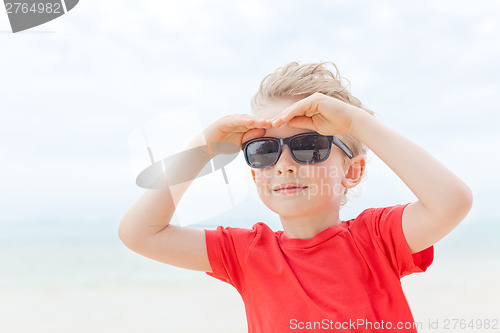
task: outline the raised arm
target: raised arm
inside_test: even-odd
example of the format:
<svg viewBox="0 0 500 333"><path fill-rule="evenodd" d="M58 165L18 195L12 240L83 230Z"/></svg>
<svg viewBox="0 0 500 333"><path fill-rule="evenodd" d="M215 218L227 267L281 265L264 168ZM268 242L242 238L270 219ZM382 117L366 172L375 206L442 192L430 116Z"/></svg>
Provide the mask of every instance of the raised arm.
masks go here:
<svg viewBox="0 0 500 333"><path fill-rule="evenodd" d="M472 193L468 186L435 158L421 147L368 114L357 108L352 110L354 115L350 134L362 142L393 170L409 188L419 200L406 207L403 213L403 232L412 253L418 252L434 244L445 236L463 220L471 208L472 202Z"/></svg>
<svg viewBox="0 0 500 333"><path fill-rule="evenodd" d="M195 270L210 271L205 245L203 229L183 228L169 224L176 209L176 205L192 182L190 181L174 186L170 186L165 178L166 189L148 189L124 215L119 225L118 234L122 242L131 250L149 258L169 264ZM186 152L178 156L165 173L172 180L179 179L180 174L187 179L194 179L210 159L209 155L201 149L197 150L190 150L195 147L201 147L205 144L200 134L186 146Z"/></svg>
<svg viewBox="0 0 500 333"><path fill-rule="evenodd" d="M220 119L207 127L203 133L195 137L186 147L185 151L177 157L165 172L166 189L148 189L124 215L119 225L118 234L122 242L133 251L155 260L183 268L210 272L211 268L208 260L204 229L174 226L169 224L181 198L192 182L213 156L225 153L234 153L234 148L241 149L241 141L264 135L264 128L271 126L265 121L259 120L250 115L239 114L227 116ZM221 145L212 143L227 143ZM207 148L206 143L211 143ZM228 149L233 151L223 151Z"/></svg>
<svg viewBox="0 0 500 333"><path fill-rule="evenodd" d="M426 151L402 135L387 126L363 110L359 108L328 96L317 93L294 104L272 119L273 126L280 126L287 121L292 126L311 129L325 135L349 134L361 141L395 172L419 200L407 206L404 211L402 225L405 237L412 253L420 251L434 244L441 239L459 224L470 210L472 203L472 193L467 185Z"/></svg>

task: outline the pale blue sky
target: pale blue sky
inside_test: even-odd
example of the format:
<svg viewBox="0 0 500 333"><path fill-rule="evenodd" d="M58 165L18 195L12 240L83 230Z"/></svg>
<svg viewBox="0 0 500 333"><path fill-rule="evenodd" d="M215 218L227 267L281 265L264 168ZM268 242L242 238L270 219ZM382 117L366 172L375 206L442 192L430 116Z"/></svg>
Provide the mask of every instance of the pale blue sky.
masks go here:
<svg viewBox="0 0 500 333"><path fill-rule="evenodd" d="M135 185L130 165L128 139L133 129L149 119L186 105L196 105L201 123L206 125L229 113L250 113L249 102L261 79L276 68L292 61L306 62L331 61L336 63L342 75L350 80L352 92L366 105L379 114L382 120L429 151L469 184L474 193L474 206L467 220L499 220L495 204L500 201L500 180L498 176L500 134L498 130L500 102L497 96L500 89L500 4L496 1L422 1L410 3L397 1L368 2L358 1L255 1L251 3L220 1L105 1L83 0L67 15L25 33L11 34L6 13L0 13L1 114L0 129L0 206L2 222L31 219L56 219L117 221L144 191ZM347 217L368 207L396 204L412 200L413 196L390 170L374 157L362 193L343 214ZM255 202L246 200L241 210L229 212L235 220L239 214L250 220L266 220L266 211Z"/></svg>

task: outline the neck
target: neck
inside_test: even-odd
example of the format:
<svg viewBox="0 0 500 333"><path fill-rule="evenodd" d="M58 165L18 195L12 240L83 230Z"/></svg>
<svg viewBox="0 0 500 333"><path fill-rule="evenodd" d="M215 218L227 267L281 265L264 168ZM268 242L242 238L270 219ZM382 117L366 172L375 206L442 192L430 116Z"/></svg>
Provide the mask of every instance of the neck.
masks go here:
<svg viewBox="0 0 500 333"><path fill-rule="evenodd" d="M289 238L302 239L310 239L327 228L337 225L341 223L338 210L337 211L314 214L305 216L295 217L280 216L285 235Z"/></svg>

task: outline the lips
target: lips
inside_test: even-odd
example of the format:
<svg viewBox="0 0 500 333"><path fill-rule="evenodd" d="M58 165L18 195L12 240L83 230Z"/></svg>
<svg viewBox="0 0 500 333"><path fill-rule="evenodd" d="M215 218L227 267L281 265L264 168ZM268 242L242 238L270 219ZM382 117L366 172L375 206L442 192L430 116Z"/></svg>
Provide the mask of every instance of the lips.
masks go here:
<svg viewBox="0 0 500 333"><path fill-rule="evenodd" d="M278 185L274 187L273 186L273 191L291 190L295 190L304 189L308 187L305 185L294 183L287 183L285 184Z"/></svg>

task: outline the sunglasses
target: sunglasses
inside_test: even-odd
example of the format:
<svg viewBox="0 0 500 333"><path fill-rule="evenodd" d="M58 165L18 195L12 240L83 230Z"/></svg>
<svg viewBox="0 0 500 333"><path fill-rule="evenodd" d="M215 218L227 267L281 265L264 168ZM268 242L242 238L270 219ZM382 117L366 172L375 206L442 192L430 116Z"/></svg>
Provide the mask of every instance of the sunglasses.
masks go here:
<svg viewBox="0 0 500 333"><path fill-rule="evenodd" d="M338 147L351 159L354 155L348 146L335 136L326 136L313 132L308 133L303 133L285 138L263 137L250 140L242 144L242 148L246 162L252 168L265 168L276 164L282 152L282 147L285 143L288 147L294 160L299 163L306 164L313 164L325 161L330 155L332 143Z"/></svg>

